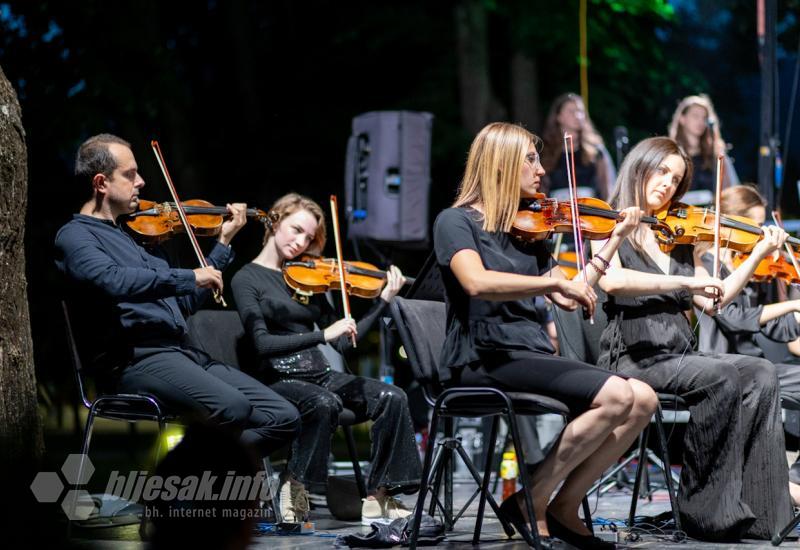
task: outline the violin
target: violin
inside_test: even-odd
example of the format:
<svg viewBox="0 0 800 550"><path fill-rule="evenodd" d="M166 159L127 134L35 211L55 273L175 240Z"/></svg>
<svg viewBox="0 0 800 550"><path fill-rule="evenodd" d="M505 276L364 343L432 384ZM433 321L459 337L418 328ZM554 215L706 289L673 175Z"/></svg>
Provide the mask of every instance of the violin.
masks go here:
<svg viewBox="0 0 800 550"><path fill-rule="evenodd" d="M511 233L521 240L534 241L548 238L554 233L568 233L573 231L573 217L570 203L546 197L543 193L537 195L517 212L512 228ZM597 198L585 197L576 199L579 213L580 230L584 237L591 240L606 239L610 237L621 218L618 211L611 208L609 204ZM652 216L642 216L641 222L651 225L653 230L659 233L659 241L672 242L672 231L664 222Z"/></svg>
<svg viewBox="0 0 800 550"><path fill-rule="evenodd" d="M306 304L310 295L325 292L329 290L341 290L341 279L337 260L332 258L322 258L305 256L297 260L285 262L282 270L285 282L290 288L294 289L297 296ZM344 279L347 294L364 298L375 298L379 296L386 283L387 277L386 272L367 262L353 261L343 261L345 275ZM407 277L406 284L412 284L415 279Z"/></svg>
<svg viewBox="0 0 800 550"><path fill-rule="evenodd" d="M673 235L671 241L664 240L658 235L659 245L664 252L669 252L678 244L693 244L704 241L713 241L715 236L714 226L717 221L716 213L709 208L697 207L679 203L674 203L656 214L656 218L669 227ZM743 216L731 215L722 215L718 220L721 227L719 232L720 246L739 252L749 253L763 236L763 229L751 219ZM786 242L796 246L800 246L800 240L795 237L789 237Z"/></svg>
<svg viewBox="0 0 800 550"><path fill-rule="evenodd" d="M756 268L752 276L752 280L756 282L768 282L776 279L781 280L788 284L796 284L800 283L800 278L791 261L787 260L782 252L775 257L771 255L761 261ZM736 269L749 257L749 253L735 253L732 258L732 263ZM796 254L796 259L799 259Z"/></svg>
<svg viewBox="0 0 800 550"><path fill-rule="evenodd" d="M136 239L152 244L158 244L169 239L175 234L185 232L182 222L174 202L155 203L154 201L139 200L139 210L126 216L125 223ZM211 203L200 199L181 201L189 223L196 236L217 236L220 232L224 219L228 212L225 206L215 206ZM267 221L268 213L256 208L247 208L246 215L257 219L263 223Z"/></svg>

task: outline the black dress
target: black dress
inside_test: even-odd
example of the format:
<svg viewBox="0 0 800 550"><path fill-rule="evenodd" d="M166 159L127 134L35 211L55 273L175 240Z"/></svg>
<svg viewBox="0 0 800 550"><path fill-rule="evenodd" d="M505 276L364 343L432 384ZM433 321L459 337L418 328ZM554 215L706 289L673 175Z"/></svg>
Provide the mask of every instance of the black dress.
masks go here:
<svg viewBox="0 0 800 550"><path fill-rule="evenodd" d="M543 243L525 244L504 232L489 233L482 229L481 214L472 208L450 208L439 214L434 225L434 244L437 262L443 278L447 307L447 334L440 358L439 378L446 385L487 385L509 390L541 393L563 401L575 415L588 410L595 396L612 374L607 371L576 361L554 356L554 350L542 325L535 299L492 301L469 297L449 267L451 259L459 250L470 249L478 253L486 269L535 276L545 273L553 267L551 256Z"/></svg>
<svg viewBox="0 0 800 550"><path fill-rule="evenodd" d="M292 475L314 491L322 491L326 483L332 436L338 425L338 415L344 406L353 411L359 421L371 420L371 466L367 484L370 491L385 486L390 494L415 492L419 483L421 468L406 395L400 388L380 381L347 373L333 371L317 345L326 343L322 329L339 319L323 295L314 295L307 305L294 300L281 272L250 262L234 276L231 285L238 310L246 331L260 359L260 364L254 367L254 375L300 410L301 420L300 434L293 442L288 468ZM363 336L385 308L386 303L379 299L358 323L359 336ZM351 345L349 338L341 337L332 343L341 353Z"/></svg>
<svg viewBox="0 0 800 550"><path fill-rule="evenodd" d="M680 290L658 295L623 298L610 296L605 307L610 321L601 338L600 366L641 379L658 391L679 394L687 403L691 414L684 440L684 464L678 496L684 528L691 537L709 540L737 540L745 536L768 540L791 519L787 466L779 400L778 383L774 366L765 359L740 355L710 355L694 352L695 340L692 328L684 313L692 307L692 296L688 291ZM617 252L623 267L647 273L664 274L648 255L638 253L627 239ZM670 275L694 276L692 248L678 245L671 254Z"/></svg>

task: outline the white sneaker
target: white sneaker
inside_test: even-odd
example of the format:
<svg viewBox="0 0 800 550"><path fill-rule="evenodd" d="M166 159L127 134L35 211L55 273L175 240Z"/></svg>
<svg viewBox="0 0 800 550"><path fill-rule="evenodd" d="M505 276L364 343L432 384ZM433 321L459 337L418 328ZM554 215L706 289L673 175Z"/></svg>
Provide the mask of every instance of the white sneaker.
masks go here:
<svg viewBox="0 0 800 550"><path fill-rule="evenodd" d="M370 525L373 523L388 524L399 518L405 518L411 515L412 511L405 507L402 502L390 496L380 498L378 497L371 499L362 499L362 525Z"/></svg>
<svg viewBox="0 0 800 550"><path fill-rule="evenodd" d="M300 523L308 520L308 513L310 508L308 494L303 484L293 479L288 479L281 485L280 494L280 512L282 517L282 521L286 523Z"/></svg>

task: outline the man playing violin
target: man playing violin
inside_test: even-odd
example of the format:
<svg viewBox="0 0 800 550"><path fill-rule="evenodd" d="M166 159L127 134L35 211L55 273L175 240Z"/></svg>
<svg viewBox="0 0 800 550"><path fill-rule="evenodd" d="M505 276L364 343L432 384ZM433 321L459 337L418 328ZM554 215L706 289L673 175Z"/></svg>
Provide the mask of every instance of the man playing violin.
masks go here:
<svg viewBox="0 0 800 550"><path fill-rule="evenodd" d="M245 222L245 204L227 205L231 218L222 225L218 241L207 258L208 266L192 270L174 268L156 251L146 251L115 223L119 216L133 212L137 208L140 191L144 184L129 143L111 134L100 134L85 141L77 151L75 177L91 191L91 196L56 236L56 266L66 276L72 315L79 318L75 327L81 352L101 387L126 393L154 395L172 412L225 427L239 434L243 443L265 455L285 444L295 435L299 423L297 410L285 400L256 380L236 369L218 362L186 343L187 326L183 315L192 312L207 299L213 289L222 290L222 271L232 260L233 254L229 243Z"/></svg>
<svg viewBox="0 0 800 550"><path fill-rule="evenodd" d="M326 237L324 212L315 201L292 192L278 199L269 211L262 252L234 276L231 285L242 321L259 357L259 364L254 366L257 377L298 407L302 416L300 434L292 445L286 478L281 487L281 513L289 521L303 521L308 510L306 487L319 491L327 481L327 468L332 436L338 425L338 416L343 407L353 410L360 421L371 420L371 466L367 486L369 495L362 504L362 523L388 522L411 514L393 495L417 491L421 470L406 394L399 388L373 379L333 370L317 345L328 342L342 352L352 347L352 338L365 335L403 285L405 279L399 269L393 265L386 273L387 283L371 308L357 323L351 318L339 319L324 295L318 294L302 300L293 299L294 292L286 283L282 271L284 264L306 253L319 254L324 249Z"/></svg>

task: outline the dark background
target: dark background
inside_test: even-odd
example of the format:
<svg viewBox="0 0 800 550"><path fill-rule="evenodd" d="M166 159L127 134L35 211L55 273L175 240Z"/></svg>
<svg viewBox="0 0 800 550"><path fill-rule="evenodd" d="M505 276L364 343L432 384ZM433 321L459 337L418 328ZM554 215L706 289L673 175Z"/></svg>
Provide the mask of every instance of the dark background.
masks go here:
<svg viewBox="0 0 800 550"><path fill-rule="evenodd" d="M578 91L578 0L513 0L257 1L253 0L117 1L0 1L0 64L20 95L29 152L29 209L18 214L27 231L28 282L37 375L42 389L54 399L74 399L64 349L52 250L55 232L79 207L88 191L74 185L71 176L76 147L90 135L110 131L131 141L147 186L141 196L151 200L167 200L167 193L149 149L149 139L158 138L182 198L202 198L217 204L240 201L265 209L279 196L293 189L325 203L329 193L343 194L344 151L353 115L372 110L421 110L435 115L432 158L431 219L452 200L474 130L490 120L519 121L539 133L551 99L566 91ZM589 5L589 111L613 152L612 128L627 125L633 141L664 132L676 103L688 93L710 93L742 181L756 180L759 86L755 1L590 0ZM779 135L784 139L799 37L796 1L786 1L779 12ZM798 214L796 182L800 174L798 135L784 154L787 182L782 204L788 217ZM226 278L260 249L261 229L253 222L234 241L239 259ZM471 112L463 89L472 81L486 82L490 93L483 112ZM406 273L415 274L426 254L395 249L392 256ZM465 12L484 25L459 42ZM521 106L514 98L519 89L530 90L530 101ZM476 64L470 47L487 54ZM524 59L524 74L515 62Z"/></svg>

